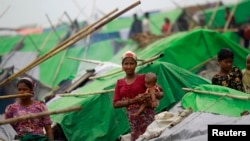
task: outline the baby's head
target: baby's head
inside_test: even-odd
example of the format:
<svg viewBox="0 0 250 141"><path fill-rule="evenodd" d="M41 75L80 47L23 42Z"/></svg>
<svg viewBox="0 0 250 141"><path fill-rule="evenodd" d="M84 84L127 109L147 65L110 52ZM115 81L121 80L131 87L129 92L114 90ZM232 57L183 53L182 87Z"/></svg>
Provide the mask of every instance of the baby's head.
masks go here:
<svg viewBox="0 0 250 141"><path fill-rule="evenodd" d="M145 85L147 88L154 87L152 86L156 85L157 79L157 77L155 73L150 72L146 74L145 77Z"/></svg>

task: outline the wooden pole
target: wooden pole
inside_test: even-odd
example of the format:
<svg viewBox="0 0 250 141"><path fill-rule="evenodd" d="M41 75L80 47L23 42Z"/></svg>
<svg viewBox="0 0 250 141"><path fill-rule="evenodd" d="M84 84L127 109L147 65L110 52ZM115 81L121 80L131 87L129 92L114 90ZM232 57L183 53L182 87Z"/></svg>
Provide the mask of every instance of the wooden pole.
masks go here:
<svg viewBox="0 0 250 141"><path fill-rule="evenodd" d="M30 35L27 35L30 40L34 46L35 48L38 52L39 54L41 52L38 47L34 41L31 37Z"/></svg>
<svg viewBox="0 0 250 141"><path fill-rule="evenodd" d="M5 15L5 13L9 10L10 6L8 6L3 12L2 14L1 12L0 18Z"/></svg>
<svg viewBox="0 0 250 141"><path fill-rule="evenodd" d="M149 63L163 56L163 54L159 54L159 55L153 57L147 60L145 60L139 63L138 66L141 66L147 63ZM90 77L88 78L90 79L94 79L101 78L113 75L124 71L121 69L120 70L107 74L98 76Z"/></svg>
<svg viewBox="0 0 250 141"><path fill-rule="evenodd" d="M216 5L213 11L212 16L211 16L209 21L207 25L208 28L210 28L212 24L217 13L218 8L220 4L220 2L219 0L216 4Z"/></svg>
<svg viewBox="0 0 250 141"><path fill-rule="evenodd" d="M243 96L235 95L228 93L222 93L207 91L197 90L189 88L182 88L182 90L190 92L194 92L200 94L206 94L213 95L217 96L228 97L236 99L245 100L250 100L250 96Z"/></svg>
<svg viewBox="0 0 250 141"><path fill-rule="evenodd" d="M236 10L238 6L238 1L234 6L230 13L229 18L228 18L224 27L224 32L227 30L229 25Z"/></svg>
<svg viewBox="0 0 250 141"><path fill-rule="evenodd" d="M31 114L23 116L12 118L1 121L0 120L0 125L7 124L9 124L21 121L26 120L37 118L50 115L55 114L65 113L67 112L78 111L82 109L82 107L81 106L77 106L75 107L71 107L66 109L58 110L50 111L46 111L38 113Z"/></svg>
<svg viewBox="0 0 250 141"><path fill-rule="evenodd" d="M61 38L59 34L58 34L56 30L49 17L47 13L46 16L52 28L55 33L56 37L57 35L58 40L61 40Z"/></svg>
<svg viewBox="0 0 250 141"><path fill-rule="evenodd" d="M0 99L4 99L15 98L25 97L29 96L33 96L34 95L30 94L26 93L28 94L14 94L8 95L0 96Z"/></svg>
<svg viewBox="0 0 250 141"><path fill-rule="evenodd" d="M55 94L59 96L64 96L62 97L67 96L81 96L92 95L99 94L103 94L111 92L114 92L114 89L108 89L110 90L105 90L93 92L79 93L81 94L77 93L79 94L75 93L70 94L72 93Z"/></svg>
<svg viewBox="0 0 250 141"><path fill-rule="evenodd" d="M88 30L93 26L97 24L103 20L108 17L112 14L118 10L119 9L115 9L91 25L84 28L75 34L71 37L67 39L61 43L56 47L54 48L48 53L43 56L38 58L32 62L27 66L24 69L20 70L16 73L12 75L6 79L4 81L0 82L0 86L1 86L9 82L19 76L26 72L37 65L42 62L47 58L48 58L48 56L59 48L60 48L67 43L71 41L71 39L75 39L76 37L81 35L83 33L87 31L85 30Z"/></svg>
<svg viewBox="0 0 250 141"><path fill-rule="evenodd" d="M81 59L73 57L67 57L70 59L80 61L94 64L100 65L104 64L102 62L98 61L85 59Z"/></svg>
<svg viewBox="0 0 250 141"><path fill-rule="evenodd" d="M181 9L183 9L185 16L190 20L196 25L198 25L198 24L189 14L185 12L185 9L180 6L173 0L170 1L178 8Z"/></svg>
<svg viewBox="0 0 250 141"><path fill-rule="evenodd" d="M47 43L53 32L51 31L50 31L48 36L47 36L45 40L39 49L39 50L43 50L43 49ZM55 26L56 28L58 26L62 19L64 15L64 13L63 13L58 20Z"/></svg>
<svg viewBox="0 0 250 141"><path fill-rule="evenodd" d="M61 69L66 56L68 51L68 49L66 50L64 50L63 54L62 54L60 62L58 66L57 67L54 77L52 81L52 84L53 86L59 73Z"/></svg>
<svg viewBox="0 0 250 141"><path fill-rule="evenodd" d="M0 86L5 84L9 82L18 76L24 73L34 67L51 57L64 49L70 46L84 37L85 37L93 32L97 30L109 22L113 20L121 15L126 12L138 5L140 4L140 1L137 1L126 8L122 10L116 14L107 19L102 22L93 24L97 26L93 26L93 25L88 28L90 29L85 32L86 31L81 31L73 35L74 36L67 39L69 40L66 40L60 44L62 46L59 46L53 50L53 51L46 54L42 57L37 59L34 61L28 66L21 70L15 74L14 74L6 79L0 83ZM108 17L113 14L113 12L112 10L112 13L107 14L106 16L101 19L105 19L107 17ZM117 11L116 8L114 11ZM85 33L82 33L83 32Z"/></svg>

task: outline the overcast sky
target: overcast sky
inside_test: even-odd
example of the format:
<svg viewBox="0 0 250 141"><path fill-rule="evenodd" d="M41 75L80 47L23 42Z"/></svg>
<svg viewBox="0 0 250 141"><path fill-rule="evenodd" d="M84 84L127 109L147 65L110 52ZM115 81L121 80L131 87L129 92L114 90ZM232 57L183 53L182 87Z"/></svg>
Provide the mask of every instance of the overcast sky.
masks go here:
<svg viewBox="0 0 250 141"><path fill-rule="evenodd" d="M77 20L89 19L94 16L91 15L98 11L99 13L104 12L102 13L107 13L111 11L116 8L120 10L132 4L138 0L0 0L0 28L6 27L11 28L17 28L21 26L30 25L35 24L35 25L44 27L50 25L48 18L51 20L53 24L56 24L65 11L66 11L71 19L79 19ZM141 4L134 8L129 11L122 16L132 15L134 13L142 13L146 11L157 10L163 10L172 9L177 7L172 1L179 4L180 8L189 5L194 5L212 2L219 1L217 0L141 0ZM241 1L239 0L222 0L223 3L228 4L234 2ZM69 21L65 14L62 19L64 21Z"/></svg>

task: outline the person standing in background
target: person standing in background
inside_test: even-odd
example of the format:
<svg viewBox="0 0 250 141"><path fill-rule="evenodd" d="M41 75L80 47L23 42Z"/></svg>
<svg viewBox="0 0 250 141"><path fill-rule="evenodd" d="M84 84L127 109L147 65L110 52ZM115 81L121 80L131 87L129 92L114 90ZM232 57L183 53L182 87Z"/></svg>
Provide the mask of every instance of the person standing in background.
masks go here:
<svg viewBox="0 0 250 141"><path fill-rule="evenodd" d="M137 14L134 14L133 16L134 20L131 26L129 34L129 38L132 38L139 33L142 33L142 21L139 19L138 18Z"/></svg>
<svg viewBox="0 0 250 141"><path fill-rule="evenodd" d="M165 17L164 21L166 22L162 25L162 29L161 30L163 34L169 34L170 33L172 29L170 21L168 17Z"/></svg>
<svg viewBox="0 0 250 141"><path fill-rule="evenodd" d="M151 34L150 23L149 18L150 16L148 12L146 12L145 14L144 12L144 17L142 21L142 29L143 33L150 34Z"/></svg>

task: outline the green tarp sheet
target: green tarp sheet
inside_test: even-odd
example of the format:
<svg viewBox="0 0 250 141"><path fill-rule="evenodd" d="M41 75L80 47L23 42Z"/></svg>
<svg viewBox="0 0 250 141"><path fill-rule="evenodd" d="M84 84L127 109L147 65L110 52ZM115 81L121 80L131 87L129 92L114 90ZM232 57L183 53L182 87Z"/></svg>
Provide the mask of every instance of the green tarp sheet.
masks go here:
<svg viewBox="0 0 250 141"><path fill-rule="evenodd" d="M209 9L204 11L205 15L205 23L208 24L211 19L212 16L215 10L216 10L216 13L213 21L210 28L222 28L226 24L225 15L225 8L228 7L232 10L231 11L234 9L235 5L234 3L233 5L225 6L221 6L216 9L215 8ZM235 15L236 23L237 24L241 24L245 23L249 21L250 13L249 9L250 5L250 1L248 0L242 0L244 1L239 1L238 5L235 6L237 6L234 14Z"/></svg>
<svg viewBox="0 0 250 141"><path fill-rule="evenodd" d="M213 58L216 58L218 51L222 48L227 47L231 49L234 53L235 57L233 63L241 69L245 69L245 59L250 50L244 48L240 46L236 42L220 33L210 30L200 29L196 29L189 32L180 32L173 35L156 41L147 46L146 48L138 49L135 47L129 48L128 46L125 50L131 50L135 52L138 56L138 58L143 59L148 59L158 54L164 54L164 56L159 59L160 61L167 62L174 64L180 67L188 70L194 73L198 72L207 62ZM120 58L122 53L119 53L113 57L111 61L121 65L121 60Z"/></svg>
<svg viewBox="0 0 250 141"><path fill-rule="evenodd" d="M119 135L129 132L129 127L124 108L114 109L112 105L113 96L113 92L109 92L109 93L90 95L75 97L63 97L53 102L48 105L49 110L56 110L60 108L65 108L73 106L81 106L84 108L80 111L56 115L52 115L51 117L54 122L57 122L61 125L68 140L102 141L104 140L115 141ZM158 76L158 84L162 86L164 91L164 98L160 102L160 106L156 110L156 112L159 112L170 107L181 99L185 93L182 89L182 87L192 87L196 86L200 84L209 84L209 81L194 74L186 70L169 63L156 61L152 64L137 68L138 73L155 72ZM124 73L120 73L107 77L98 79L79 89L74 93L83 93L92 92L110 89L113 89L118 78L124 77Z"/></svg>
<svg viewBox="0 0 250 141"><path fill-rule="evenodd" d="M203 112L208 112L217 114L231 116L238 117L242 116L240 114L244 111L249 111L250 109L250 95L230 88L216 85L207 85L203 84L193 88L193 89L197 91L198 92L188 92L183 98L181 102L183 107L186 108L192 108L194 112L198 111ZM231 97L236 97L234 98Z"/></svg>
<svg viewBox="0 0 250 141"><path fill-rule="evenodd" d="M161 27L164 23L164 18L167 17L169 18L172 24L176 24L175 23L181 14L182 14L183 10L181 9L177 9L173 10L165 12L157 12L150 14L150 26L152 33L157 35L162 34L161 31ZM111 32L120 31L126 29L130 29L131 25L133 21L133 17L132 16L130 17L121 17L114 20L109 23L103 27L101 32L105 33L106 32ZM140 19L144 18L142 17L144 16L139 16Z"/></svg>

